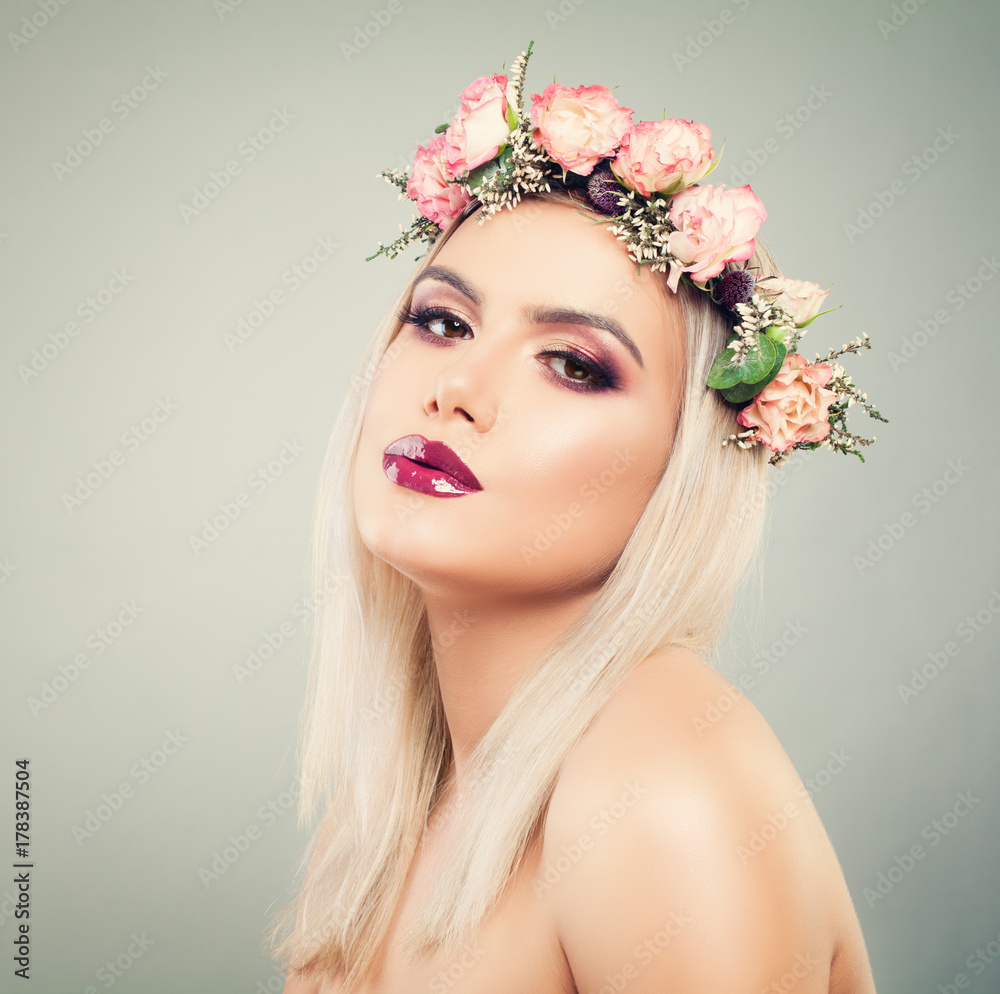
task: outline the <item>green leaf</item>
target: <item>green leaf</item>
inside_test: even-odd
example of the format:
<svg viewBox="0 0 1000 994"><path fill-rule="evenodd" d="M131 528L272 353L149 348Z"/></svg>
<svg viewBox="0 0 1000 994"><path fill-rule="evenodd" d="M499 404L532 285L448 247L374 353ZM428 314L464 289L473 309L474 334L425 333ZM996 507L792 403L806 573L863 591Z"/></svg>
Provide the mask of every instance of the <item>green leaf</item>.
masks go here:
<svg viewBox="0 0 1000 994"><path fill-rule="evenodd" d="M434 129L435 134L440 134L446 131L450 125L448 124L441 124Z"/></svg>
<svg viewBox="0 0 1000 994"><path fill-rule="evenodd" d="M707 386L717 389L726 389L741 381L741 366L733 363L734 353L731 348L727 348L714 361L707 379Z"/></svg>
<svg viewBox="0 0 1000 994"><path fill-rule="evenodd" d="M744 403L752 399L759 391L758 386L741 382L736 384L732 387L721 391L724 398L731 403Z"/></svg>
<svg viewBox="0 0 1000 994"><path fill-rule="evenodd" d="M474 192L485 182L489 181L498 173L502 171L508 171L512 153L508 146L504 145L497 156L471 171L465 181L469 188Z"/></svg>
<svg viewBox="0 0 1000 994"><path fill-rule="evenodd" d="M839 306L824 310L818 313L811 318L796 327L800 329L805 328L819 317L838 309L844 305L837 305Z"/></svg>
<svg viewBox="0 0 1000 994"><path fill-rule="evenodd" d="M512 131L517 127L518 121L517 117L510 103L508 103L507 112L507 122L510 129Z"/></svg>
<svg viewBox="0 0 1000 994"><path fill-rule="evenodd" d="M772 366L764 378L753 383L740 382L722 391L724 398L733 403L744 403L750 400L770 383L781 370L786 354L785 346L780 343L775 343L775 358Z"/></svg>
<svg viewBox="0 0 1000 994"><path fill-rule="evenodd" d="M721 160L725 145L725 140L713 160L709 168L704 175L701 180L698 181L699 183L703 182L705 178L713 172Z"/></svg>
<svg viewBox="0 0 1000 994"><path fill-rule="evenodd" d="M764 379L770 372L774 363L776 343L766 335L757 334L757 346L748 351L746 360L742 366L742 372L740 378L744 383L754 384Z"/></svg>

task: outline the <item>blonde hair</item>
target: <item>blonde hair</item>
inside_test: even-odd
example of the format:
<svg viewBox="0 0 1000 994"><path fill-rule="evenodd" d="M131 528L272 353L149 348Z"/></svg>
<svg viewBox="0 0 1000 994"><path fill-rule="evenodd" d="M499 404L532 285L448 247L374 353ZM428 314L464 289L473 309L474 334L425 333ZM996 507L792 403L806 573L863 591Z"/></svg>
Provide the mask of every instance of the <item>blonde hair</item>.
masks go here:
<svg viewBox="0 0 1000 994"><path fill-rule="evenodd" d="M736 427L733 408L705 384L711 362L724 347L731 322L704 292L682 285L677 292L686 331L684 381L676 433L667 465L619 560L590 606L518 685L468 761L469 785L458 801L463 815L454 848L430 899L402 938L407 955L443 946L453 952L475 936L520 862L541 819L563 763L581 735L631 671L654 650L674 645L709 655L722 636L735 594L760 545L767 486L767 451L720 444ZM344 973L345 990L353 992L369 970L390 923L451 755L422 597L415 584L369 551L360 541L352 504L353 463L371 380L400 330L398 315L412 295L412 279L371 341L344 404L327 451L314 527L315 618L308 693L302 720L300 820L307 821L326 806L303 866L310 865L300 894L279 920L271 936L290 969L315 975ZM477 211L475 201L434 244L413 275L428 267L454 231ZM760 276L780 275L760 243L752 261ZM582 206L576 196L560 191L523 198Z"/></svg>

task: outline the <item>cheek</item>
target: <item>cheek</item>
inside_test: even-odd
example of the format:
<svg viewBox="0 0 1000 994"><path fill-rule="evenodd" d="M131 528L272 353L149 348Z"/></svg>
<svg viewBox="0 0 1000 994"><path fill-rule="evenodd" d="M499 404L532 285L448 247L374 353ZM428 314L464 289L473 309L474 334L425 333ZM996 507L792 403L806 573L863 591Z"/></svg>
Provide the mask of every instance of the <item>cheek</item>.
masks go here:
<svg viewBox="0 0 1000 994"><path fill-rule="evenodd" d="M567 423L549 424L536 440L524 440L513 462L520 469L512 483L518 487L518 499L512 502L512 526L516 533L560 539L566 559L587 555L604 559L621 551L659 478L666 455L663 438L656 439L651 431L636 430L635 418L620 412L613 418L597 412Z"/></svg>

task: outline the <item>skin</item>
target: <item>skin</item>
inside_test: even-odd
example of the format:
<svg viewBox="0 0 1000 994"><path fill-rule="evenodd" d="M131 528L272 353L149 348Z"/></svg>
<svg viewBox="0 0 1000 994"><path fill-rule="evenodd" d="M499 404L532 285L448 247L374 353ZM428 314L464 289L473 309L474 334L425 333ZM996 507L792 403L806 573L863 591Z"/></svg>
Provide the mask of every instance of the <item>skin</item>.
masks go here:
<svg viewBox="0 0 1000 994"><path fill-rule="evenodd" d="M547 644L584 612L622 551L665 466L675 428L684 351L677 301L646 271L639 273L613 235L565 205L525 203L484 223L465 222L434 260L443 276L417 284L411 307L443 306L457 319L430 322L443 341L404 324L394 353L373 382L356 461L354 497L358 527L366 546L416 582L425 597L441 692L453 746L453 783L411 870L369 991L437 990L448 960L405 961L393 948L403 922L425 901L450 844L449 800L462 785L466 758ZM836 856L795 770L761 715L693 653L671 648L648 657L617 691L571 753L551 798L543 826L476 945L483 953L446 986L450 992L598 992L612 976L625 978L629 994L652 992L755 994L791 975L796 994L869 994L875 990L857 920ZM481 492L452 499L418 494L391 482L380 467L385 445L412 432L454 447L484 485ZM588 372L542 353L564 347L613 363L619 389L584 393L572 387ZM542 307L594 312L619 323L641 356L641 362L611 333L582 325L531 320ZM759 853L749 849L755 833L789 802L796 811ZM336 977L319 982L290 976L285 990L297 994L340 991ZM576 504L567 527L537 556L534 537ZM707 732L694 721L725 696L731 705ZM474 295L455 289L456 276Z"/></svg>
<svg viewBox="0 0 1000 994"><path fill-rule="evenodd" d="M433 339L404 324L395 358L385 364L372 385L356 461L355 507L359 532L370 550L418 583L425 597L441 688L461 782L465 757L495 718L510 691L551 640L586 609L619 556L665 466L676 422L683 352L678 304L646 270L640 276L615 237L567 206L534 203L499 213L479 227L474 220L461 225L436 258L436 268L459 276L482 301L478 303L439 278L419 282L410 308L446 307L465 327L443 319L432 322ZM445 442L457 451L483 485L483 491L451 500L419 494L394 484L382 471L382 452L390 442L411 432ZM542 307L594 312L616 320L635 345L643 364L611 333L587 326L529 320L528 310ZM614 367L619 389L583 392L578 388L594 376L566 360L539 355L559 348L603 358ZM572 523L538 556L536 539L561 516ZM614 479L588 489L588 482L609 471Z"/></svg>

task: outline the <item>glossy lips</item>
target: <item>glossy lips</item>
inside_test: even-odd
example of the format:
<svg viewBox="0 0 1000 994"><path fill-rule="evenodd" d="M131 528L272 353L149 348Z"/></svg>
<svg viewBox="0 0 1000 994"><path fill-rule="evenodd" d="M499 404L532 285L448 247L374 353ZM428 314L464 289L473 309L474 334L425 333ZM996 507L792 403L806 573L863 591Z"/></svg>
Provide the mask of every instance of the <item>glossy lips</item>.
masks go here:
<svg viewBox="0 0 1000 994"><path fill-rule="evenodd" d="M471 471L454 451L443 442L429 440L418 434L412 434L400 438L390 444L385 450L382 463L384 472L391 481L399 485L418 492L441 497L455 497L483 490L482 486Z"/></svg>

